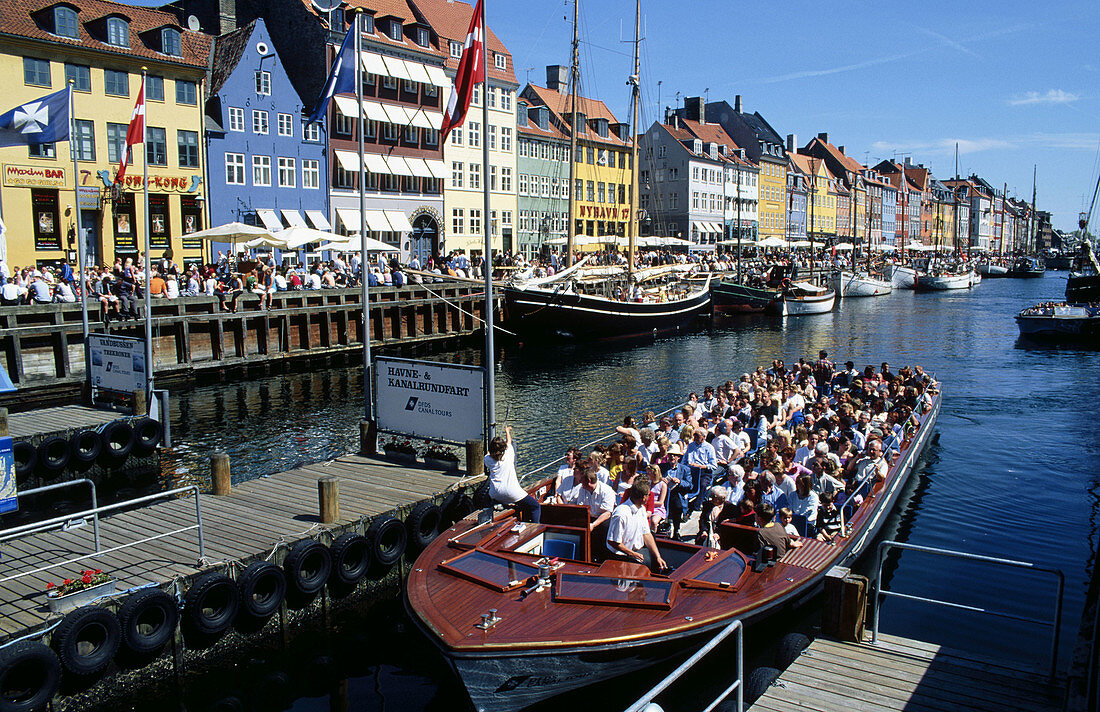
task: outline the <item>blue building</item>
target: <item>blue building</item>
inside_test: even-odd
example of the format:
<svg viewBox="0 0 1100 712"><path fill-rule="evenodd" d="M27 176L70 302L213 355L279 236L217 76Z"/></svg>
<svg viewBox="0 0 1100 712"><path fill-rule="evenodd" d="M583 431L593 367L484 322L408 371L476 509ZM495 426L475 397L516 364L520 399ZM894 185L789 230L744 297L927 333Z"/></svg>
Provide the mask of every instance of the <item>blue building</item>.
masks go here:
<svg viewBox="0 0 1100 712"><path fill-rule="evenodd" d="M257 19L243 27L215 38L209 81L210 94L206 104L206 142L211 225L215 226L234 221L263 226L275 231L297 224L329 232L332 228L328 219L329 174L326 157L326 128L324 122L308 125L304 103L292 84L262 19ZM210 249L213 257L230 246L216 243ZM291 255L283 255L284 259L296 259Z"/></svg>
<svg viewBox="0 0 1100 712"><path fill-rule="evenodd" d="M897 189L887 180L884 181L882 207L882 240L884 245L899 248L903 245L898 244L896 219L897 207Z"/></svg>

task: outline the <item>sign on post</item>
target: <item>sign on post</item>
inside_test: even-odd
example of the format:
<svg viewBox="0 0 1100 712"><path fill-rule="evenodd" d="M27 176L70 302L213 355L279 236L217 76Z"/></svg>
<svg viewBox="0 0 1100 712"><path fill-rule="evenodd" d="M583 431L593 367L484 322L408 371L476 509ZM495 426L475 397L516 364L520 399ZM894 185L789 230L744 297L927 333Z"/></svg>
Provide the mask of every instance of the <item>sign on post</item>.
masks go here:
<svg viewBox="0 0 1100 712"><path fill-rule="evenodd" d="M0 514L11 512L17 510L17 485L15 467L15 461L13 449L13 438L4 435L0 440Z"/></svg>
<svg viewBox="0 0 1100 712"><path fill-rule="evenodd" d="M385 357L375 359L375 394L378 429L430 439L457 442L483 439L484 403L484 375L481 367Z"/></svg>
<svg viewBox="0 0 1100 712"><path fill-rule="evenodd" d="M119 337L100 334L89 334L89 348L91 357L90 382L93 388L129 394L137 390L144 390L146 386L145 357L143 340L130 337Z"/></svg>

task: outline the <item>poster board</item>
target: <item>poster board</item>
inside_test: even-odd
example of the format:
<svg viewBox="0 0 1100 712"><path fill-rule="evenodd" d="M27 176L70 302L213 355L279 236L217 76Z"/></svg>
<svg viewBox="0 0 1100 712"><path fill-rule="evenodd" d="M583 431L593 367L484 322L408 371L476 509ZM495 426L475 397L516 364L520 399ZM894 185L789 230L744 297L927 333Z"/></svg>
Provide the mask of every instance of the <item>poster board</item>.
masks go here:
<svg viewBox="0 0 1100 712"><path fill-rule="evenodd" d="M484 436L484 371L481 367L378 356L375 361L374 371L376 415L379 429L427 439L463 443L468 440L482 440Z"/></svg>
<svg viewBox="0 0 1100 712"><path fill-rule="evenodd" d="M144 344L142 339L101 334L89 334L89 344L91 367L89 371L90 385L96 389L128 394L146 388L146 378Z"/></svg>

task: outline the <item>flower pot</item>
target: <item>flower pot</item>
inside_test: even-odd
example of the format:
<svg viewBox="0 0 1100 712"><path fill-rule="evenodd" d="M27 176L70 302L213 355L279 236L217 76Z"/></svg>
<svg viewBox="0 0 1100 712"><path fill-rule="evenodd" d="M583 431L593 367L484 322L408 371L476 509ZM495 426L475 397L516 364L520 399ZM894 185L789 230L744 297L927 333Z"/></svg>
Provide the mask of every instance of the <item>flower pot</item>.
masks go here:
<svg viewBox="0 0 1100 712"><path fill-rule="evenodd" d="M387 450L385 453L385 457L389 460L396 463L406 465L413 465L417 464L417 457L415 453L396 452Z"/></svg>
<svg viewBox="0 0 1100 712"><path fill-rule="evenodd" d="M428 468L446 471L457 471L459 467L459 461L457 460L437 458L428 456L424 456L424 463Z"/></svg>
<svg viewBox="0 0 1100 712"><path fill-rule="evenodd" d="M100 597L114 593L117 579L113 579L69 593L58 595L56 591L47 592L47 601L49 609L52 613L62 613L87 604Z"/></svg>

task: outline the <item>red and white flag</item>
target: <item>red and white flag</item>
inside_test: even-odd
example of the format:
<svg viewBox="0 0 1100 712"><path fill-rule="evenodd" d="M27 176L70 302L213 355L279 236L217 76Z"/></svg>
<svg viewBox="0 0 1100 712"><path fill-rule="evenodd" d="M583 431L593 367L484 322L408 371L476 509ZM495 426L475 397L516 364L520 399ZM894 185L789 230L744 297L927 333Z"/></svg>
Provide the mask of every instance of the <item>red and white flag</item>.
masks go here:
<svg viewBox="0 0 1100 712"><path fill-rule="evenodd" d="M456 75L455 85L452 89L447 105L444 119L440 130L441 140L445 140L451 129L462 124L471 102L474 86L480 82L485 82L486 71L483 62L483 45L485 34L484 30L482 0L477 1L465 41L464 47Z"/></svg>
<svg viewBox="0 0 1100 712"><path fill-rule="evenodd" d="M126 135L125 144L121 153L120 163L115 180L115 184L121 184L124 179L130 155L130 147L139 144L145 144L145 102L144 98L145 80L143 75L142 82Z"/></svg>

